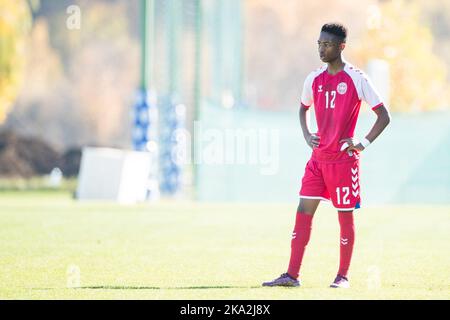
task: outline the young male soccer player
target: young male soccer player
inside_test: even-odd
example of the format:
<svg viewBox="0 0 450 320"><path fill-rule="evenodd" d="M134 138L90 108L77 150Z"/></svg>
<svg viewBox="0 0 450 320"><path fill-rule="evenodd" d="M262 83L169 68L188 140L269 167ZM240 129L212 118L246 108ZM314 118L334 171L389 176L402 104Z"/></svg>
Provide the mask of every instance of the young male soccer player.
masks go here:
<svg viewBox="0 0 450 320"><path fill-rule="evenodd" d="M338 210L338 218L340 226L340 263L337 275L330 287L337 288L349 288L349 282L347 276L351 260L355 236L353 217L353 210L360 207L360 185L359 181L360 169L359 163L360 153L374 141L390 122L390 116L380 97L365 74L342 59L341 55L346 45L347 30L342 24L326 24L322 27L318 43L318 49L321 60L326 64L308 75L304 83L299 114L301 126L305 140L312 149L311 158L306 165L300 192L300 201L297 211L295 225L291 242L291 255L287 272L275 280L263 283L263 286L300 286L299 273L305 248L309 242L313 217L321 200L332 201L333 206ZM359 142L353 136L362 100L366 101L378 117L368 135ZM306 114L311 106L314 105L318 130L316 134L309 132Z"/></svg>

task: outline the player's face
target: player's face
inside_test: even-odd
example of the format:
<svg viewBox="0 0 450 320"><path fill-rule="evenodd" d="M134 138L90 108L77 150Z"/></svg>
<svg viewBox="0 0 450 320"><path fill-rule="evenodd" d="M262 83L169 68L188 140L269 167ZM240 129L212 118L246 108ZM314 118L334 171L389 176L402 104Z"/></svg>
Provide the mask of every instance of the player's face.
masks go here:
<svg viewBox="0 0 450 320"><path fill-rule="evenodd" d="M319 55L321 60L326 63L331 62L337 59L340 55L346 44L339 40L339 38L333 35L326 32L321 32L318 42L318 47Z"/></svg>

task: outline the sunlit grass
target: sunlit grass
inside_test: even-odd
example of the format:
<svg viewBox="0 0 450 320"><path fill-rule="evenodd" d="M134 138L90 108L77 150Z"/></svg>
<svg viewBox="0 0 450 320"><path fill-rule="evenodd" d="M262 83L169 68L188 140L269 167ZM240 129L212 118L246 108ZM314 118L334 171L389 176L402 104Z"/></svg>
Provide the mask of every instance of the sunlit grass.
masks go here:
<svg viewBox="0 0 450 320"><path fill-rule="evenodd" d="M264 205L198 204L187 202L166 202L146 205L124 206L107 203L82 203L74 201L68 193L34 192L9 192L0 194L0 298L7 299L450 299L450 266L449 247L450 207L400 206L361 209L356 218L357 236L354 258L350 272L351 290L338 290L327 288L337 272L339 244L337 215L330 206L321 206L314 220L312 237L304 261L301 288L261 288L260 284L285 272L289 256L291 233L296 205Z"/></svg>

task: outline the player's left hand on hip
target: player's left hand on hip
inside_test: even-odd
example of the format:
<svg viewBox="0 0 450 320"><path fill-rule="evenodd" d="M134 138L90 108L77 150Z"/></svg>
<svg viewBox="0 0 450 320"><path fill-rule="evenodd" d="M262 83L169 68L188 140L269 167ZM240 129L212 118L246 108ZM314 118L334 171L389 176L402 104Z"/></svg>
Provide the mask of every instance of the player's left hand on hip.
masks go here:
<svg viewBox="0 0 450 320"><path fill-rule="evenodd" d="M364 150L365 149L363 145L360 143L354 138L348 138L340 140L340 143L344 143L343 144L341 147L341 151L342 151L346 150L347 152L352 151L356 151L360 152Z"/></svg>

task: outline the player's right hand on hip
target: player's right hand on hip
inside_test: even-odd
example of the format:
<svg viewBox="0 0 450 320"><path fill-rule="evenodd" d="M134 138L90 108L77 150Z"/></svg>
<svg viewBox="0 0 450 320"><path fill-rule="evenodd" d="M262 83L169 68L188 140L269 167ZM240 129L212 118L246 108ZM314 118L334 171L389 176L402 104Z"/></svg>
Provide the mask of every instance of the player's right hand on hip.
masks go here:
<svg viewBox="0 0 450 320"><path fill-rule="evenodd" d="M318 147L320 143L320 137L313 133L306 137L306 141L309 146L313 149Z"/></svg>

